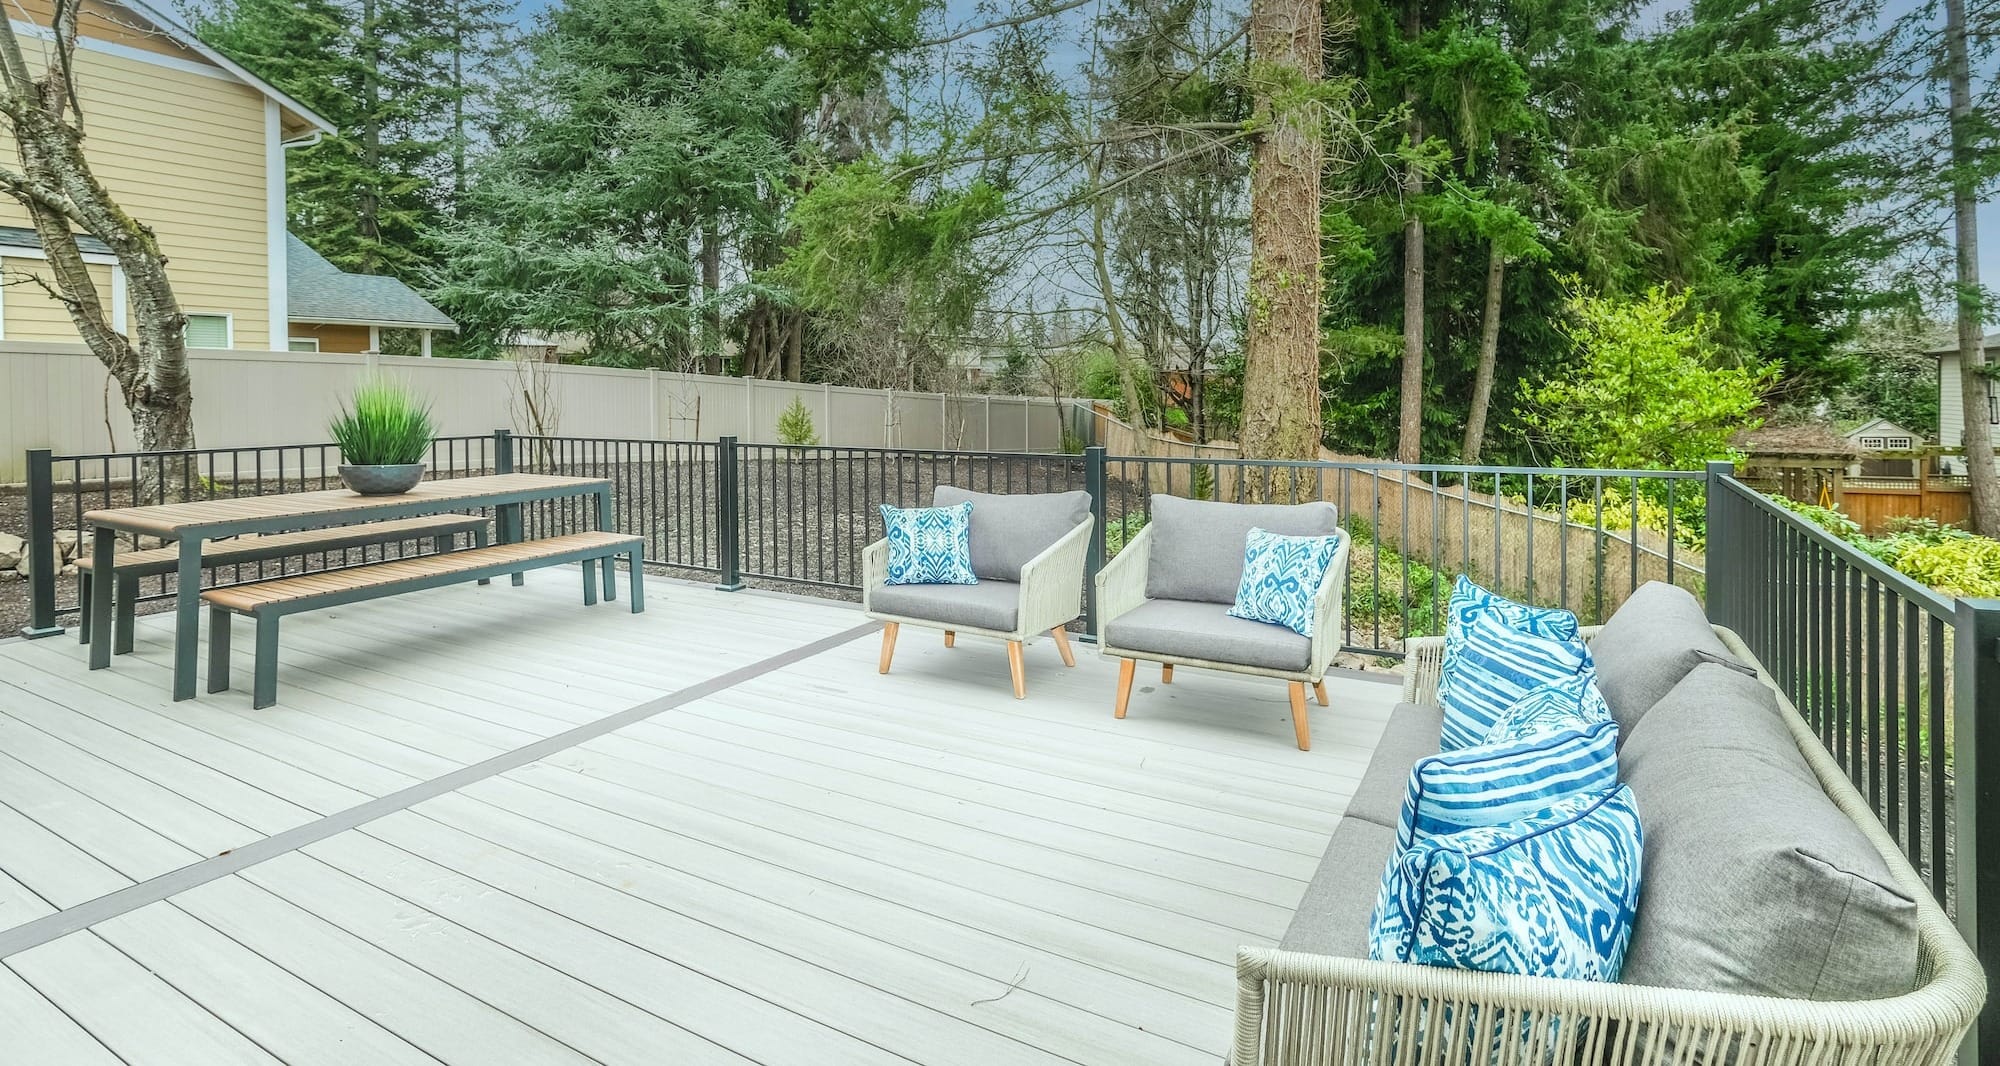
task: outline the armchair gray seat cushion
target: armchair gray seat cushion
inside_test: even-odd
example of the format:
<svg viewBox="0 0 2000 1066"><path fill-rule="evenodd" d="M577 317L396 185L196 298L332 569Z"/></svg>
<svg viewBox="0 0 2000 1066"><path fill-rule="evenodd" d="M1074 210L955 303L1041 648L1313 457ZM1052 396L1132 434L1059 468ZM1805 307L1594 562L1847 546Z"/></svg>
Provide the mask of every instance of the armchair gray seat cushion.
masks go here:
<svg viewBox="0 0 2000 1066"><path fill-rule="evenodd" d="M1150 497L1153 544L1144 593L1150 599L1233 604L1242 578L1244 552L1249 532L1253 527L1288 536L1327 536L1337 531L1337 509L1330 503L1318 502L1293 505L1252 505L1194 500L1159 494ZM1204 655L1199 658L1226 660L1228 656Z"/></svg>
<svg viewBox="0 0 2000 1066"><path fill-rule="evenodd" d="M982 581L993 580L1019 582L1023 565L1084 521L1090 512L1090 495L1086 492L1002 494L975 492L946 484L934 488L933 506L947 507L970 501L973 505L969 536L972 572Z"/></svg>
<svg viewBox="0 0 2000 1066"><path fill-rule="evenodd" d="M1104 631L1104 644L1120 649L1172 659L1212 660L1281 671L1305 671L1309 665L1311 640L1279 625L1231 617L1227 613L1229 604L1171 599L1150 599L1106 624Z"/></svg>
<svg viewBox="0 0 2000 1066"><path fill-rule="evenodd" d="M975 585L932 584L884 585L872 591L870 609L884 614L924 619L940 625L1008 632L1017 629L1021 600L1021 586L1014 582L983 578Z"/></svg>
<svg viewBox="0 0 2000 1066"><path fill-rule="evenodd" d="M1394 829L1398 825L1410 775L1418 760L1439 753L1444 713L1435 706L1404 703L1396 707L1345 813L1350 820L1356 818Z"/></svg>
<svg viewBox="0 0 2000 1066"><path fill-rule="evenodd" d="M1395 829L1350 816L1339 823L1278 947L1284 950L1352 958L1367 958L1372 913L1384 871L1395 848Z"/></svg>
<svg viewBox="0 0 2000 1066"><path fill-rule="evenodd" d="M1629 739L1642 717L1698 665L1706 661L1737 663L1711 628L1700 603L1685 589L1654 580L1639 587L1602 627L1590 646L1597 668L1599 687L1619 727L1622 742Z"/></svg>
<svg viewBox="0 0 2000 1066"><path fill-rule="evenodd" d="M1918 904L1902 887L1867 835L1829 800L1797 746L1773 693L1761 681L1717 664L1700 664L1647 714L1620 751L1621 775L1635 795L1645 827L1644 894L1622 978L1631 983L1807 1000L1873 999L1905 993L1916 987L1919 970Z"/></svg>

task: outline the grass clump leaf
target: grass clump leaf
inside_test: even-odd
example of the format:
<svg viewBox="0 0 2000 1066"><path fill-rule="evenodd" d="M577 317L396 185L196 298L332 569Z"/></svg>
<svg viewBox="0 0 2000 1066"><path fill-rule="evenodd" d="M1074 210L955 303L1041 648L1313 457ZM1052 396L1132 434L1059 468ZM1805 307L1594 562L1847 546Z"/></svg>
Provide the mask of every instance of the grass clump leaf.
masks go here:
<svg viewBox="0 0 2000 1066"><path fill-rule="evenodd" d="M386 378L372 378L361 383L328 426L331 434L349 465L374 466L411 464L423 461L436 429L429 405L401 382Z"/></svg>

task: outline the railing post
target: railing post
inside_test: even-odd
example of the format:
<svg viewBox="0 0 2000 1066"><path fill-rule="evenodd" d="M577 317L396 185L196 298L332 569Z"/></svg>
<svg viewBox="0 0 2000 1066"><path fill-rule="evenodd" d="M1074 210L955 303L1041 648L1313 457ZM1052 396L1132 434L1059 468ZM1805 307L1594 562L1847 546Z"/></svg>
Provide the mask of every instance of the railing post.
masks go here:
<svg viewBox="0 0 2000 1066"><path fill-rule="evenodd" d="M492 435L494 454L494 473L512 473L514 469L514 455L511 429L495 429Z"/></svg>
<svg viewBox="0 0 2000 1066"><path fill-rule="evenodd" d="M53 463L52 451L48 449L32 449L27 452L27 542L24 547L29 564L31 607L29 624L22 629L22 635L31 639L59 635L65 630L56 624L56 585L58 570L54 538Z"/></svg>
<svg viewBox="0 0 2000 1066"><path fill-rule="evenodd" d="M1742 578L1738 555L1748 547L1740 541L1747 531L1732 528L1727 498L1730 490L1725 482L1735 474L1735 464L1729 461L1710 461L1705 467L1705 584L1704 601L1707 615L1711 621L1741 632L1744 620L1737 616L1734 583Z"/></svg>
<svg viewBox="0 0 2000 1066"><path fill-rule="evenodd" d="M1956 917L1959 927L1989 972L2000 962L2000 785L2000 662L2000 599L1960 600L1956 603L1952 769L1955 786L1954 864ZM1966 1064L1981 1061L1980 1051L2000 1049L2000 1007L1990 995L1976 1024L1961 1049L1960 1060Z"/></svg>
<svg viewBox="0 0 2000 1066"><path fill-rule="evenodd" d="M741 579L739 457L737 436L722 436L718 441L717 464L717 499L719 590L738 591L745 587Z"/></svg>
<svg viewBox="0 0 2000 1066"><path fill-rule="evenodd" d="M1089 495L1093 525L1087 550L1085 574L1085 632L1080 639L1089 643L1096 643L1097 624L1096 577L1104 563L1106 509L1106 449L1092 445L1084 450L1085 488Z"/></svg>

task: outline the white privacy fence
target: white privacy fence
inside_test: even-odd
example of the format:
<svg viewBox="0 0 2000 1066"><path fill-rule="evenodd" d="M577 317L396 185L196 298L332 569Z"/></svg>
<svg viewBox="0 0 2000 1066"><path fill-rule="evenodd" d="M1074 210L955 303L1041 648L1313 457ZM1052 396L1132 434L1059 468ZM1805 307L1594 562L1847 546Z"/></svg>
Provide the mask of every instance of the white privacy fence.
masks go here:
<svg viewBox="0 0 2000 1066"><path fill-rule="evenodd" d="M440 436L472 435L507 427L524 434L699 440L732 434L747 443L776 443L779 414L798 398L811 414L822 444L848 446L1054 452L1062 445L1063 407L1043 398L901 392L586 366L390 356L205 350L191 353L197 442L202 447L258 446L325 438L325 424L356 383L374 368L407 381L433 403ZM0 483L20 482L27 448L49 448L62 455L130 450L135 443L121 397L102 366L82 345L0 342Z"/></svg>

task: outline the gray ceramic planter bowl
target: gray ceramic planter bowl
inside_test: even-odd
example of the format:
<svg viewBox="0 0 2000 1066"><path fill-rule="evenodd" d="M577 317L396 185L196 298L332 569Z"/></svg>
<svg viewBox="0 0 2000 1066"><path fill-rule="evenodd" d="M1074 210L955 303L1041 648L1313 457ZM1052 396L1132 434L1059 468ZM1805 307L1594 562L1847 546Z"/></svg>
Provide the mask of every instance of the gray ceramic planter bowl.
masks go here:
<svg viewBox="0 0 2000 1066"><path fill-rule="evenodd" d="M364 495L389 495L405 493L422 481L427 464L413 463L394 465L343 465L339 467L339 474L344 484L354 492Z"/></svg>

